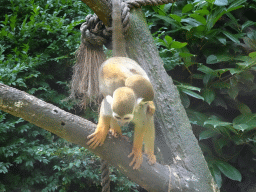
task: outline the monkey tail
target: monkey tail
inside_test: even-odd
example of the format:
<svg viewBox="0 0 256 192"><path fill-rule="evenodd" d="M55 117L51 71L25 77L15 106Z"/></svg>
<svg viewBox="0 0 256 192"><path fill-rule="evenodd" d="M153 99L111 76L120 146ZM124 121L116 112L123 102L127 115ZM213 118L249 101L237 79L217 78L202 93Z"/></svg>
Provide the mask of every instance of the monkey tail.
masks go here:
<svg viewBox="0 0 256 192"><path fill-rule="evenodd" d="M123 31L123 27L121 17L121 9L120 0L112 0L112 34L113 52L113 56L116 57L126 57L126 52L125 41Z"/></svg>

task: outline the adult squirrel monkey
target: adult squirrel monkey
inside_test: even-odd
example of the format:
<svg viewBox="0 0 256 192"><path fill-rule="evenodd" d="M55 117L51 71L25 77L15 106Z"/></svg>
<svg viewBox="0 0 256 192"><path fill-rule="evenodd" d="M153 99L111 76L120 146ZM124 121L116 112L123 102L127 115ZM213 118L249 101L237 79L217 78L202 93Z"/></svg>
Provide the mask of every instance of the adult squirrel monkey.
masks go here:
<svg viewBox="0 0 256 192"><path fill-rule="evenodd" d="M154 153L154 143L155 135L154 120L153 116L155 111L155 107L153 102L154 94L153 88L145 71L133 60L126 57L125 44L125 40L122 31L120 0L112 0L113 9L112 14L112 24L113 30L112 34L113 48L113 57L105 61L99 69L99 91L103 94L104 98L101 104L99 119L97 127L94 133L88 136L89 141L87 143L92 149L103 144L107 135L110 130L115 137L122 136L121 126L125 125L132 121L135 125L133 148L128 157L134 157L129 165L134 167L132 169L138 169L143 161L142 150L143 140L144 142L144 152L147 154L150 164L154 164L156 160Z"/></svg>

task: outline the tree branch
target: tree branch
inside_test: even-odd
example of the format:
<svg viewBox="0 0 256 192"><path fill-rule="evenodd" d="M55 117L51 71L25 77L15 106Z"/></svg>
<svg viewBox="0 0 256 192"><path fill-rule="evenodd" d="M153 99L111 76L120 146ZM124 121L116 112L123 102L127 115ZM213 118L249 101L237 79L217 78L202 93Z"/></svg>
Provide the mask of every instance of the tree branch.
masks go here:
<svg viewBox="0 0 256 192"><path fill-rule="evenodd" d="M110 26L110 21L111 17L112 7L110 3L109 3L105 0L81 0L90 7L95 13L104 24L104 25L109 26Z"/></svg>
<svg viewBox="0 0 256 192"><path fill-rule="evenodd" d="M29 122L36 125L61 137L68 141L82 146L88 149L87 143L87 136L93 132L96 127L96 125L91 122L80 117L67 112L51 104L45 102L35 97L24 92L0 83L0 109L15 116L20 117ZM187 171L180 166L174 165L168 167L157 163L153 166L148 165L145 155L143 161L141 168L138 170L134 170L129 165L131 160L126 156L131 152L132 148L131 144L124 139L118 138L113 138L109 136L106 140L103 146L97 147L95 150L89 149L94 153L98 155L120 170L125 175L135 182L149 191L168 191L169 184L173 191L192 191L194 183L193 180L193 174Z"/></svg>

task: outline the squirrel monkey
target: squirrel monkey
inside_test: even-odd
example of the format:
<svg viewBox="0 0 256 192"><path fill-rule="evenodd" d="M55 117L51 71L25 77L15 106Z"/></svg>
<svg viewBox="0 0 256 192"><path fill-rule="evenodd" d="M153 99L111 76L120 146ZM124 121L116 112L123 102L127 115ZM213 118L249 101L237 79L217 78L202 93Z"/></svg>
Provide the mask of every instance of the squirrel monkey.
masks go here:
<svg viewBox="0 0 256 192"><path fill-rule="evenodd" d="M156 160L154 153L154 143L155 135L154 120L153 116L155 111L155 107L153 101L154 95L154 91L146 72L133 60L126 57L125 42L122 30L120 0L112 0L113 9L112 10L112 23L113 31L112 35L113 47L113 57L105 61L101 66L99 70L99 88L104 97L101 105L98 124L94 133L88 136L89 141L87 143L92 149L103 144L110 129L113 136L122 136L121 127L132 121L135 125L133 148L128 157L133 157L133 158L129 165L133 167L133 169L138 169L143 161L142 150L143 140L144 142L144 152L147 154L150 164L154 164Z"/></svg>

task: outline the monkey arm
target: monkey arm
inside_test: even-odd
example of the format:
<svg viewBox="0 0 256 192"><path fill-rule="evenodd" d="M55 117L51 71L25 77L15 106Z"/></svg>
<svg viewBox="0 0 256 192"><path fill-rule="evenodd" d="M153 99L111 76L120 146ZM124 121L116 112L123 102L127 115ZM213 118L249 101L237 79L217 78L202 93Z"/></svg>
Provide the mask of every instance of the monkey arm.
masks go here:
<svg viewBox="0 0 256 192"><path fill-rule="evenodd" d="M152 164L156 163L156 158L154 154L154 148L155 134L154 119L153 115L148 115L147 113L148 119L146 126L146 132L144 138L144 151L147 155L149 160L149 164L153 165Z"/></svg>
<svg viewBox="0 0 256 192"><path fill-rule="evenodd" d="M112 117L110 124L110 131L113 136L117 138L118 136L122 136L122 132L121 128L118 124L116 120L113 118Z"/></svg>
<svg viewBox="0 0 256 192"><path fill-rule="evenodd" d="M138 169L141 165L143 161L142 151L143 139L143 138L145 134L145 127L140 125L141 124L135 124L134 137L133 143L133 147L132 152L128 155L129 159L132 155L133 157L133 158L129 165L130 166L134 165L133 166L133 169Z"/></svg>
<svg viewBox="0 0 256 192"><path fill-rule="evenodd" d="M129 158L133 156L133 158L129 165L130 166L134 165L133 166L133 169L137 169L141 166L143 159L142 152L143 140L146 132L146 128L147 120L146 116L147 108L148 105L144 103L137 106L134 113L133 123L135 124L134 129L134 134L133 147L132 151L128 156Z"/></svg>
<svg viewBox="0 0 256 192"><path fill-rule="evenodd" d="M112 112L110 104L109 104L105 98L104 98L101 104L100 113L98 124L96 129L95 132L87 137L89 140L86 144L90 146L89 147L94 149L95 148L98 146L101 146L104 142L108 133L109 130L112 117Z"/></svg>

